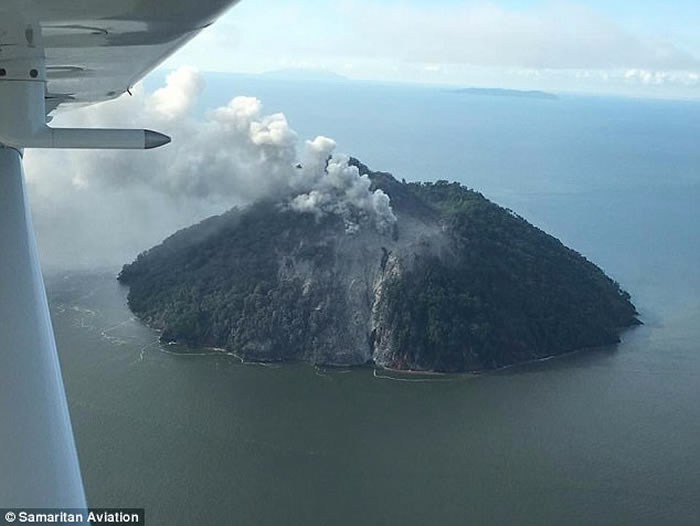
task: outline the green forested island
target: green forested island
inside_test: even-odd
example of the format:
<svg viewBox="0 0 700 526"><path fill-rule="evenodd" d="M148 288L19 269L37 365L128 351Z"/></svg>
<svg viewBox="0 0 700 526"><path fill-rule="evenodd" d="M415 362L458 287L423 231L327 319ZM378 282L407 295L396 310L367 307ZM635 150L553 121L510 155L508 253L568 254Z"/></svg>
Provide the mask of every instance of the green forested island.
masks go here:
<svg viewBox="0 0 700 526"><path fill-rule="evenodd" d="M248 360L267 361L300 360L329 365L356 365L372 362L379 366L407 370L451 372L488 370L521 362L618 342L620 329L640 323L628 293L590 261L514 213L495 204L477 192L451 182L401 183L387 173L371 171L357 160L351 162L390 198L396 222L388 233L367 226L349 234L342 218L329 213L321 217L281 207L279 203L264 201L211 218L180 231L124 267L118 279L130 287L128 298L131 309L147 324L162 331L160 338L199 347L225 348Z"/></svg>

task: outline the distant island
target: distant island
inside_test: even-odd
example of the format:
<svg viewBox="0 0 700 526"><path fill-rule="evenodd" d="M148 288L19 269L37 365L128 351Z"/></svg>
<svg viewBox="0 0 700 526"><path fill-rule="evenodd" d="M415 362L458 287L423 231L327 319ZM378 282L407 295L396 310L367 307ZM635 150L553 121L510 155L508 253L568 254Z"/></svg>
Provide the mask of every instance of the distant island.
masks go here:
<svg viewBox="0 0 700 526"><path fill-rule="evenodd" d="M213 217L180 231L123 267L118 279L129 286L128 303L133 312L147 324L162 331L161 340L194 346L223 348L251 361L303 360L316 364L349 366L368 363L400 370L450 372L481 371L618 342L620 329L638 324L637 313L628 293L590 261L514 213L491 202L479 193L454 182L405 183L354 160L350 161L390 198L396 222L390 232L364 227L349 233L341 217L331 214L320 217L292 210L271 201L263 201Z"/></svg>
<svg viewBox="0 0 700 526"><path fill-rule="evenodd" d="M546 100L559 100L558 96L554 94L542 91L533 90L527 91L510 89L492 88L460 88L452 91L455 93L476 96L510 97L519 98L541 99Z"/></svg>
<svg viewBox="0 0 700 526"><path fill-rule="evenodd" d="M257 75L267 79L278 80L311 81L320 81L343 82L350 80L347 77L328 70L299 68L284 69L269 71Z"/></svg>

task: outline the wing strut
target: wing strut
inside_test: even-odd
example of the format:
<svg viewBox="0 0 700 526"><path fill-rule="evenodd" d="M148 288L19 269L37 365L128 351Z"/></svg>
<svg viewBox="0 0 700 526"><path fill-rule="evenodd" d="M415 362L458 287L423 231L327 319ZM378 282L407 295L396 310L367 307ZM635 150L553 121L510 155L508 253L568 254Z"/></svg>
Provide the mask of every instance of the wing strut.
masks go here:
<svg viewBox="0 0 700 526"><path fill-rule="evenodd" d="M140 149L157 147L171 141L167 136L147 130L79 129L55 129L48 126L45 107L46 81L44 52L40 45L41 28L37 25L14 26L26 36L26 46L0 47L0 130L0 475L0 495L5 506L33 508L62 508L85 509L86 502L68 408L27 199L22 163L23 148L111 148Z"/></svg>
<svg viewBox="0 0 700 526"><path fill-rule="evenodd" d="M0 492L4 506L42 508L55 507L85 508L85 499L66 399L27 200L23 175L21 153L15 149L0 146L0 326L0 444Z"/></svg>
<svg viewBox="0 0 700 526"><path fill-rule="evenodd" d="M85 498L54 337L27 200L22 163L22 148L102 148L145 149L157 147L171 141L166 135L147 130L81 129L52 128L47 125L47 113L63 103L91 103L116 97L238 0L161 1L0 0L0 497L4 506L40 508L85 508ZM47 60L52 77L48 81L55 89L47 89Z"/></svg>

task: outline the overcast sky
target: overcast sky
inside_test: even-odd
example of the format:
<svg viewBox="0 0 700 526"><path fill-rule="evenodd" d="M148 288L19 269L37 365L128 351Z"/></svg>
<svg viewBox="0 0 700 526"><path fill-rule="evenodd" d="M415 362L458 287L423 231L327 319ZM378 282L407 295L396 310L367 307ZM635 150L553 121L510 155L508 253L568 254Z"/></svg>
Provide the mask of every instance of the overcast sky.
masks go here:
<svg viewBox="0 0 700 526"><path fill-rule="evenodd" d="M192 63L203 70L253 73L288 68L324 69L355 79L436 83L669 97L700 98L700 0L592 0L584 2L564 2L541 0L503 0L490 2L479 0L244 0L166 63L168 68Z"/></svg>

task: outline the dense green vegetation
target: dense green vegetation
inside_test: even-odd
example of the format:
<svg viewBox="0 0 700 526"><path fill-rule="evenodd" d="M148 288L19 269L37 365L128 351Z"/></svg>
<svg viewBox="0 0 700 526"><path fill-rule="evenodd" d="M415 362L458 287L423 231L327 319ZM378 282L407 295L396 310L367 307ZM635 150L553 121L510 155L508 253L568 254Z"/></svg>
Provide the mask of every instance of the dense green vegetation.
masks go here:
<svg viewBox="0 0 700 526"><path fill-rule="evenodd" d="M411 255L411 264L400 261L401 271L385 278L384 293L361 326L349 320L355 316L341 283L345 282L340 270L338 244L344 233L343 221L331 215L319 221L315 216L288 211L272 203L263 202L210 219L174 235L124 267L118 279L130 286L129 303L133 311L152 326L162 329L162 339L196 345L225 347L253 360L304 359L329 363L359 363L380 346L389 350L382 363L391 367L444 371L481 370L617 341L620 328L638 323L629 295L592 263L520 217L457 183L402 183L385 173L373 172L357 161L353 161L363 173L368 173L374 185L388 193L399 220L396 231L376 253L377 279L381 280L389 255L393 251L408 261L403 240L411 235L404 226L407 219L434 227L446 239L449 250L441 252L422 251ZM353 356L351 332L364 330L366 346ZM368 302L372 303L372 287L368 286Z"/></svg>
<svg viewBox="0 0 700 526"><path fill-rule="evenodd" d="M333 260L332 247L319 236L325 229L342 222L332 216L319 223L313 216L283 210L271 203L261 202L247 209L242 213L235 210L179 232L167 239L160 245L140 255L131 265L125 265L118 279L130 285L128 299L131 309L153 327L162 329L162 340L196 345L217 346L237 350L253 359L275 360L294 357L334 320L324 319L329 310L315 312L314 308L321 299L314 294L303 294L303 282L298 279L278 280L279 260L292 252L316 266L329 266Z"/></svg>
<svg viewBox="0 0 700 526"><path fill-rule="evenodd" d="M439 181L435 183L409 184L412 191L440 211L442 219L451 233L456 258L447 260L430 256L391 284L387 298L391 307L389 320L396 350L396 367L408 364L431 370L470 370L499 367L523 360L617 342L619 328L637 323L635 309L626 293L597 267L580 255L510 211L504 210L475 192L467 190L458 184Z"/></svg>

